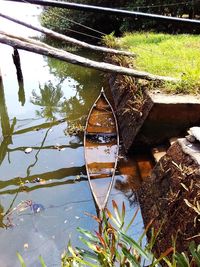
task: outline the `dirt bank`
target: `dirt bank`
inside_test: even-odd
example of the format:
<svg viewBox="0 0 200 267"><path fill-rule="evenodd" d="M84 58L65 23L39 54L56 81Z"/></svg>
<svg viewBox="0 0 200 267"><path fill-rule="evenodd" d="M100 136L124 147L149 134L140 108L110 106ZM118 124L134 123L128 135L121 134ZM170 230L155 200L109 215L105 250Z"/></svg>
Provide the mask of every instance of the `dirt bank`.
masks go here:
<svg viewBox="0 0 200 267"><path fill-rule="evenodd" d="M159 255L172 245L173 239L176 239L176 249L181 252L187 250L189 244L193 239L198 245L200 242L200 212L199 208L200 198L200 167L199 163L195 158L200 155L200 143L196 144L195 147L196 154L183 152L188 149L191 145L186 139L179 140L170 147L166 154L156 165L148 181L144 183L138 193L139 199L145 226L153 219L152 225L156 231L161 230L155 245L155 251Z"/></svg>

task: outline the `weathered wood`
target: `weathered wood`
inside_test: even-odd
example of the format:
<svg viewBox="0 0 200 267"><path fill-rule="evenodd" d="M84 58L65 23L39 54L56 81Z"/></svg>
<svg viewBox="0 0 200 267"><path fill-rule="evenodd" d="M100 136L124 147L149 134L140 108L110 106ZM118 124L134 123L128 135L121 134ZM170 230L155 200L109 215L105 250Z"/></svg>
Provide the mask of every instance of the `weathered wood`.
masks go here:
<svg viewBox="0 0 200 267"><path fill-rule="evenodd" d="M17 49L15 47L12 55L13 59L13 63L14 62L16 68L17 78L19 83L23 83L23 76L22 72L21 67L20 57Z"/></svg>
<svg viewBox="0 0 200 267"><path fill-rule="evenodd" d="M0 43L3 43L19 49L21 49L32 52L47 56L53 57L70 63L90 68L93 68L104 72L117 73L125 75L134 76L134 77L149 80L168 81L172 82L176 82L179 80L174 78L170 77L155 75L148 73L149 72L137 71L138 70L123 67L114 65L107 63L94 61L65 51L60 49L55 48L38 41L13 35L0 31Z"/></svg>
<svg viewBox="0 0 200 267"><path fill-rule="evenodd" d="M19 87L18 93L18 97L19 103L20 101L23 107L25 103L25 92L24 87L23 74L22 74L20 58L18 51L15 47L14 50L14 51L12 55L14 64L15 64L17 76L18 83Z"/></svg>
<svg viewBox="0 0 200 267"><path fill-rule="evenodd" d="M122 51L105 47L98 46L92 45L88 43L81 41L78 40L56 32L52 30L48 29L44 27L35 26L31 24L29 24L15 18L13 18L0 12L0 16L14 22L19 24L37 31L45 34L53 38L63 41L82 47L96 51L102 52L119 55L130 56L134 57L137 56L133 53L126 51Z"/></svg>

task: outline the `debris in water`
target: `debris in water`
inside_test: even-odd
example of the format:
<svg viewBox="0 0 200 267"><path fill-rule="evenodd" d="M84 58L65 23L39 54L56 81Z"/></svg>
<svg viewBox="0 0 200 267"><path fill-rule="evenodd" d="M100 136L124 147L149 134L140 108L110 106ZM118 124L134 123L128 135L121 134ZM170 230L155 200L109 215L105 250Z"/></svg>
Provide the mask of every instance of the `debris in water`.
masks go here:
<svg viewBox="0 0 200 267"><path fill-rule="evenodd" d="M38 177L36 178L31 182L36 183L45 184L47 182L45 180Z"/></svg>
<svg viewBox="0 0 200 267"><path fill-rule="evenodd" d="M75 181L79 181L81 179L80 175L77 175L74 180Z"/></svg>
<svg viewBox="0 0 200 267"><path fill-rule="evenodd" d="M68 211L72 209L72 207L69 207L64 210L67 211Z"/></svg>
<svg viewBox="0 0 200 267"><path fill-rule="evenodd" d="M45 184L46 182L46 180L42 179L40 179L40 184Z"/></svg>
<svg viewBox="0 0 200 267"><path fill-rule="evenodd" d="M73 136L78 136L82 135L85 129L85 126L84 126L80 124L73 124L75 125L70 125L66 128L64 132L66 135Z"/></svg>
<svg viewBox="0 0 200 267"><path fill-rule="evenodd" d="M55 148L59 151L62 151L66 149L60 146L62 145L58 144L57 144L53 147Z"/></svg>
<svg viewBox="0 0 200 267"><path fill-rule="evenodd" d="M31 208L34 213L38 213L44 210L45 209L43 205L41 204L33 203L31 207Z"/></svg>
<svg viewBox="0 0 200 267"><path fill-rule="evenodd" d="M18 214L22 212L31 207L33 203L32 200L26 200L19 203L19 204L8 212L5 217L7 221L6 223L5 223L7 227L12 227L16 225L13 222L13 216L16 214Z"/></svg>
<svg viewBox="0 0 200 267"><path fill-rule="evenodd" d="M30 147L27 148L23 151L27 154L31 153L33 149Z"/></svg>
<svg viewBox="0 0 200 267"><path fill-rule="evenodd" d="M38 177L34 179L33 182L33 183L40 182L41 179Z"/></svg>
<svg viewBox="0 0 200 267"><path fill-rule="evenodd" d="M29 246L28 243L25 243L24 245L24 249L28 249Z"/></svg>

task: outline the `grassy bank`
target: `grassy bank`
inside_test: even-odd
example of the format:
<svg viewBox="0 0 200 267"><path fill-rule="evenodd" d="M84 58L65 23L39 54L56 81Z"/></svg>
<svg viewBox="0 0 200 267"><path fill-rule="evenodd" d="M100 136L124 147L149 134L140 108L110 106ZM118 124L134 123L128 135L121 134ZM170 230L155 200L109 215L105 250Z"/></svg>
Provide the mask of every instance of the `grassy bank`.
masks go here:
<svg viewBox="0 0 200 267"><path fill-rule="evenodd" d="M196 35L188 35L184 34L178 35L161 34L153 33L128 33L118 40L120 47L129 49L137 54L137 58L133 61L136 68L142 70L155 74L174 77L181 78L181 82L177 86L169 85L164 86L167 90L176 93L200 93L200 36Z"/></svg>

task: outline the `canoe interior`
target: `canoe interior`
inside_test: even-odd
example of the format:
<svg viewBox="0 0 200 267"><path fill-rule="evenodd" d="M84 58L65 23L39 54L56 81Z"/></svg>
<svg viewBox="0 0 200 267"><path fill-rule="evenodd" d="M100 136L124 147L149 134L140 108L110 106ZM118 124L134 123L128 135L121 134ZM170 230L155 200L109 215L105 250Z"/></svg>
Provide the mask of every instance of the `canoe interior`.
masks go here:
<svg viewBox="0 0 200 267"><path fill-rule="evenodd" d="M107 100L102 93L95 103L89 114L85 134L85 154L86 166L88 177L93 195L98 206L101 210L105 207L109 193L111 189L116 166L118 151L118 131L115 117L112 108Z"/></svg>

